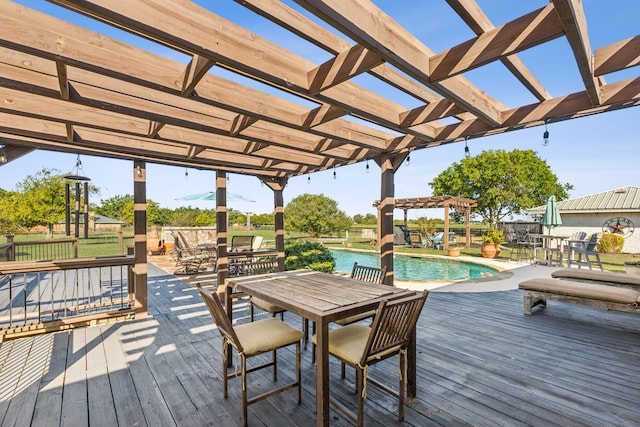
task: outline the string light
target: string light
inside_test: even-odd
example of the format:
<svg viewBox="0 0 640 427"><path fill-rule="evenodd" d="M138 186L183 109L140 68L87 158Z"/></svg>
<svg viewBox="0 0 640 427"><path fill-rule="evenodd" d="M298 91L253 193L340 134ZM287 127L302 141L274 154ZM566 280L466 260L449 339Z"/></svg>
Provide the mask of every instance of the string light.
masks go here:
<svg viewBox="0 0 640 427"><path fill-rule="evenodd" d="M7 163L8 159L5 152L5 146L3 145L1 146L0 147L0 163L5 164L3 163Z"/></svg>
<svg viewBox="0 0 640 427"><path fill-rule="evenodd" d="M406 165L409 166L410 164L410 154L408 154L406 160Z"/></svg>
<svg viewBox="0 0 640 427"><path fill-rule="evenodd" d="M545 130L543 134L543 146L547 146L549 143L549 132L547 128L547 125L549 121L548 117L546 120L545 118Z"/></svg>
<svg viewBox="0 0 640 427"><path fill-rule="evenodd" d="M309 185L311 182L311 180L310 175L308 175L307 182Z"/></svg>
<svg viewBox="0 0 640 427"><path fill-rule="evenodd" d="M466 136L465 139L465 144L464 153L466 158L469 158L470 156L470 151L468 145L468 136Z"/></svg>
<svg viewBox="0 0 640 427"><path fill-rule="evenodd" d="M337 174L335 169L335 165L334 167L333 174L333 179L336 180L337 178Z"/></svg>
<svg viewBox="0 0 640 427"><path fill-rule="evenodd" d="M367 158L366 163L366 167L365 169L367 174L369 173L370 169L368 161L369 161Z"/></svg>
<svg viewBox="0 0 640 427"><path fill-rule="evenodd" d="M136 175L139 177L143 176L142 175L142 170L140 165L137 165L136 168Z"/></svg>
<svg viewBox="0 0 640 427"><path fill-rule="evenodd" d="M185 180L188 180L188 175L189 177L188 171L189 170L185 168L185 175L184 173Z"/></svg>

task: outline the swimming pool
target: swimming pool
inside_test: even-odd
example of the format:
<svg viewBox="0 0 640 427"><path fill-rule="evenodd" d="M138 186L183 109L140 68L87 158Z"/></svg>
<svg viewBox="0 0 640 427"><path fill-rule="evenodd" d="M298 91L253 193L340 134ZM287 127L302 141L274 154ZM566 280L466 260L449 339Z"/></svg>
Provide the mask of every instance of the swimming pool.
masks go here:
<svg viewBox="0 0 640 427"><path fill-rule="evenodd" d="M454 281L483 278L498 274L497 270L487 266L467 262L430 258L414 257L397 254L394 258L394 275L397 280L412 280L435 281L439 280ZM330 250L336 262L335 271L347 273L351 273L354 261L359 264L380 267L380 254L372 253L338 250Z"/></svg>

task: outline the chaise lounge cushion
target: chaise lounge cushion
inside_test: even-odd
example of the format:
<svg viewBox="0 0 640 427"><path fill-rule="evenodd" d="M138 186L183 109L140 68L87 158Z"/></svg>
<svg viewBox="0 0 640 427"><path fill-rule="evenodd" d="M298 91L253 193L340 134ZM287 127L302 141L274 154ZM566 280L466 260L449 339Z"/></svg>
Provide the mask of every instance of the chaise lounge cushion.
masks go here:
<svg viewBox="0 0 640 427"><path fill-rule="evenodd" d="M550 273L553 278L577 280L582 281L589 281L601 283L612 283L626 285L640 286L640 275L632 275L624 273L618 273L606 271L600 271L570 268L563 268Z"/></svg>
<svg viewBox="0 0 640 427"><path fill-rule="evenodd" d="M631 289L612 286L571 281L565 280L539 278L525 281L519 284L519 289L557 294L589 299L605 301L623 304L640 304L640 291Z"/></svg>

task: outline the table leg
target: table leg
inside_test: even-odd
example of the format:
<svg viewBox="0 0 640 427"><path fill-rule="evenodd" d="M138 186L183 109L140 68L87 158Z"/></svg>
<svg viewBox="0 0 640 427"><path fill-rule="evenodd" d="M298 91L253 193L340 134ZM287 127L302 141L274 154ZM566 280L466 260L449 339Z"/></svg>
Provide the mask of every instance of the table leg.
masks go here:
<svg viewBox="0 0 640 427"><path fill-rule="evenodd" d="M328 331L329 333L328 323L323 320L316 322L317 328L316 337L317 341L316 350L316 400L317 426L329 426L329 364L328 341Z"/></svg>
<svg viewBox="0 0 640 427"><path fill-rule="evenodd" d="M416 329L414 328L407 350L407 380L406 389L407 399L411 400L416 398L417 394L417 370L416 343L417 337Z"/></svg>

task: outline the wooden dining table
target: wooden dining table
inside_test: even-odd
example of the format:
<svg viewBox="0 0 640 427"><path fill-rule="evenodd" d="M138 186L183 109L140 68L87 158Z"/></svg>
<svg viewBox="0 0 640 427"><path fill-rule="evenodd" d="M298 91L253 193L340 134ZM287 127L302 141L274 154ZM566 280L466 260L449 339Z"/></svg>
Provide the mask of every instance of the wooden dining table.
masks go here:
<svg viewBox="0 0 640 427"><path fill-rule="evenodd" d="M329 324L339 319L374 309L383 298L392 299L416 294L415 292L386 285L373 284L353 279L349 277L308 270L300 270L231 278L226 279L226 303L230 309L233 291L240 292L260 298L316 323L317 327L316 338L316 392L317 426L329 426L329 363L328 340ZM416 396L416 347L415 332L408 352L407 381L407 397L411 399ZM226 312L231 315L232 309Z"/></svg>

